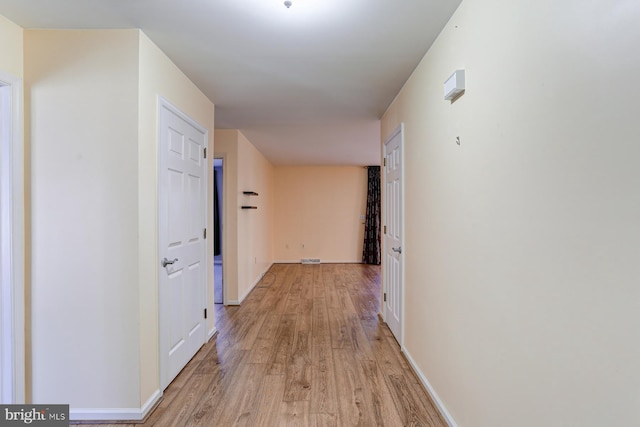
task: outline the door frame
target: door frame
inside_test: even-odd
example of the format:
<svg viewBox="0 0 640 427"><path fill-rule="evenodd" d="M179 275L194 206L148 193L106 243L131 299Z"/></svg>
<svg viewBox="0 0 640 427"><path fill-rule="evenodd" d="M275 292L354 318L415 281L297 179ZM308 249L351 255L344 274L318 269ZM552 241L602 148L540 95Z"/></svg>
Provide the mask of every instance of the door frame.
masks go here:
<svg viewBox="0 0 640 427"><path fill-rule="evenodd" d="M158 125L157 132L157 186L158 190L157 207L158 218L157 223L157 272L163 270L159 262L163 256L162 249L159 243L161 230L160 217L160 194L162 190L162 177L165 154L160 147L161 132L166 126L162 113L163 108L170 111L204 134L204 147L208 149L208 130L186 114L167 99L159 95L157 103L157 121ZM168 362L167 357L164 353L165 336L163 332L164 322L163 317L160 285L161 281L159 274L157 280L158 300L158 351L159 355L158 366L158 378L160 390L162 394L169 384L164 385ZM204 244L204 266L203 277L202 308L208 308L208 279L209 275L208 244ZM203 217L205 221L203 226L208 228L208 215L209 197L208 192L209 166L208 157L203 159L205 163L203 180L205 188L204 190L205 198L203 205ZM204 333L203 344L207 342L207 322L204 318Z"/></svg>
<svg viewBox="0 0 640 427"><path fill-rule="evenodd" d="M0 250L0 259L2 274L0 278L0 305L1 309L0 324L0 402L18 404L25 402L25 297L24 274L25 263L24 246L25 235L24 220L24 153L22 128L22 80L0 72L0 121L2 121L0 140L1 183L0 192L0 223L2 238Z"/></svg>
<svg viewBox="0 0 640 427"><path fill-rule="evenodd" d="M400 230L402 251L400 265L400 291L401 297L399 302L400 306L400 336L397 337L401 349L404 349L405 319L405 226L405 158L404 123L400 123L385 139L382 148L383 159L386 159L387 144L399 134L400 138L401 159L400 190L401 203L400 210L401 225ZM382 212L383 224L387 223L386 188L386 167L383 162L382 179L382 193L383 207ZM383 298L381 298L383 319L386 321L388 317L387 308ZM388 285L384 270L382 275L383 287L383 295L388 291ZM382 247L383 257L386 256L386 238L383 238ZM383 269L385 268L385 263L383 258L382 265Z"/></svg>
<svg viewBox="0 0 640 427"><path fill-rule="evenodd" d="M222 178L223 182L222 189L222 211L218 214L222 215L221 240L222 268L222 301L223 306L227 306L227 288L226 290L227 283L226 276L227 278L226 258L227 260L226 247L227 235L226 230L228 195L228 188L226 167L227 159L227 154L214 152L213 159L222 159Z"/></svg>

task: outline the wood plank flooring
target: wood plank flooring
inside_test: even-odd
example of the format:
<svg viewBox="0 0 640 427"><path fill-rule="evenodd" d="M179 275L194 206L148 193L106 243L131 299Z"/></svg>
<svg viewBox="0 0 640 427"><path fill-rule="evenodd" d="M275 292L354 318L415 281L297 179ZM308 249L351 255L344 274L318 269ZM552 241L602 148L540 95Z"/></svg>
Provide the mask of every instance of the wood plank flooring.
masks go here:
<svg viewBox="0 0 640 427"><path fill-rule="evenodd" d="M355 264L325 264L319 265L275 264L239 308L218 306L215 312L218 335L203 347L166 390L162 402L144 423L130 426L207 426L311 426L419 426L442 427L447 426L401 354L397 343L386 325L379 321L380 267Z"/></svg>

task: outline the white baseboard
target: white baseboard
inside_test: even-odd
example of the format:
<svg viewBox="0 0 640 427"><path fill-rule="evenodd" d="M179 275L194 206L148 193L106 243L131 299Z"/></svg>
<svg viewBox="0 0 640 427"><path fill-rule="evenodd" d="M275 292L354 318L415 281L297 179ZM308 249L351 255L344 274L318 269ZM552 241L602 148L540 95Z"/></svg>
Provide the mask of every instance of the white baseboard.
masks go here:
<svg viewBox="0 0 640 427"><path fill-rule="evenodd" d="M250 286L248 290L237 300L227 301L227 305L241 305L241 304L244 300L260 281L268 271L273 265L275 263L271 263L259 276Z"/></svg>
<svg viewBox="0 0 640 427"><path fill-rule="evenodd" d="M217 328L215 326L208 332L207 341L210 341L218 332Z"/></svg>
<svg viewBox="0 0 640 427"><path fill-rule="evenodd" d="M148 400L143 404L141 408L118 408L78 409L70 408L70 412L69 416L71 421L140 421L144 419L162 397L162 391L156 390Z"/></svg>
<svg viewBox="0 0 640 427"><path fill-rule="evenodd" d="M240 301L236 300L229 300L225 302L225 305L232 306L238 306L240 305Z"/></svg>
<svg viewBox="0 0 640 427"><path fill-rule="evenodd" d="M358 260L357 261L351 260L331 260L321 259L321 264L362 264L362 261ZM274 261L273 264L301 264L301 259L298 259L294 260L282 260Z"/></svg>
<svg viewBox="0 0 640 427"><path fill-rule="evenodd" d="M269 270L270 270L274 263L272 261L268 266L260 275L255 281L252 285L251 288L252 289L261 281Z"/></svg>
<svg viewBox="0 0 640 427"><path fill-rule="evenodd" d="M159 389L158 389L151 395L143 405L141 409L142 417L141 419L144 419L160 400L163 396L163 392Z"/></svg>
<svg viewBox="0 0 640 427"><path fill-rule="evenodd" d="M409 352L403 346L402 352L405 356L414 371L428 392L430 396L436 405L439 411L447 423L449 427L458 427L458 426L454 419L448 411L445 406L428 380L424 374L419 368L414 360L411 356Z"/></svg>

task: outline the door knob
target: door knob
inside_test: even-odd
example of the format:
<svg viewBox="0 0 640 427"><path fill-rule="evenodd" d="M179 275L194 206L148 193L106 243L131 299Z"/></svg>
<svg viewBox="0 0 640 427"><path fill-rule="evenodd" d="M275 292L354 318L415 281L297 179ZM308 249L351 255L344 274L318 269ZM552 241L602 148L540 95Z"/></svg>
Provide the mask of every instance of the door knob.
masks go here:
<svg viewBox="0 0 640 427"><path fill-rule="evenodd" d="M172 259L174 260L168 260L165 256L161 262L162 266L165 267L168 265L174 264L174 263L178 261L178 258Z"/></svg>
<svg viewBox="0 0 640 427"><path fill-rule="evenodd" d="M402 251L401 247L392 247L392 249L393 251L398 253L402 253Z"/></svg>

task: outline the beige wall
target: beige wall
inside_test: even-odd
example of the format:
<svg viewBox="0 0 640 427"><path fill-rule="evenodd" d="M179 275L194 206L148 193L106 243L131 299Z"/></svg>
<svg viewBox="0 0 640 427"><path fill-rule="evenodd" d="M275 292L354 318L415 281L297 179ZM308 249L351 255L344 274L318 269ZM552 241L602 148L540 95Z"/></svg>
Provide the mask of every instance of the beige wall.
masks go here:
<svg viewBox="0 0 640 427"><path fill-rule="evenodd" d="M215 157L224 157L223 204L225 219L223 242L225 301L232 304L241 302L273 262L300 262L300 258L321 258L323 262L361 262L364 227L359 216L366 214L367 170L360 166L337 167L311 166L305 167L273 167L242 133L236 130L215 130ZM257 210L242 210L241 205L259 206ZM260 196L244 196L243 191L256 191Z"/></svg>
<svg viewBox="0 0 640 427"><path fill-rule="evenodd" d="M383 139L401 122L405 122L406 230L405 247L406 277L406 349L460 426L529 426L554 425L578 426L639 425L640 342L636 337L640 327L637 253L640 246L639 135L640 58L637 54L640 12L635 3L621 0L586 2L576 0L524 2L465 0L382 119ZM443 81L457 68L466 68L467 92L453 105L443 100Z"/></svg>
<svg viewBox="0 0 640 427"><path fill-rule="evenodd" d="M224 157L223 172L223 207L224 211L223 248L225 295L225 304L237 304L242 301L272 264L273 218L274 213L273 198L274 167L251 143L242 133L236 130L215 130L215 157ZM242 191L255 191L260 196L245 196ZM258 206L258 209L241 209L242 205Z"/></svg>
<svg viewBox="0 0 640 427"><path fill-rule="evenodd" d="M139 406L138 205L137 171L138 157L138 31L43 31L25 31L25 85L31 153L31 228L32 398L34 403L70 403L73 408L129 408Z"/></svg>
<svg viewBox="0 0 640 427"><path fill-rule="evenodd" d="M208 152L213 153L214 121L214 105L184 74L144 33L140 32L139 43L139 159L138 202L140 213L138 219L138 225L140 232L140 245L138 255L140 274L140 339L141 403L146 402L158 388L158 294L157 290L159 257L158 253L157 218L158 200L157 196L158 180L157 164L158 96L162 96L208 131L209 145ZM208 229L213 230L213 156L209 155L208 159ZM209 313L213 313L213 270L212 261L208 269L207 292L207 304ZM207 239L208 259L213 260L213 239ZM215 328L213 315L206 320L209 333Z"/></svg>
<svg viewBox="0 0 640 427"><path fill-rule="evenodd" d="M322 262L361 262L364 233L364 226L360 216L366 214L367 180L367 170L360 166L308 166L288 167L283 166L275 168L275 190L274 259L279 262L299 262L303 258L320 258Z"/></svg>
<svg viewBox="0 0 640 427"><path fill-rule="evenodd" d="M272 264L273 260L272 244L273 240L273 223L274 167L250 142L242 133L238 131L238 175L237 182L240 205L258 206L258 209L238 209L238 300L242 301ZM260 196L247 196L240 193L244 191L254 191Z"/></svg>
<svg viewBox="0 0 640 427"><path fill-rule="evenodd" d="M138 30L29 31L25 32L25 76L31 131L32 281L33 401L40 403L70 403L76 418L99 413L103 409L133 415L158 392L158 337L157 158L157 102L160 94L209 130L209 152L213 151L213 126L214 106L152 42ZM208 305L212 309L213 277L210 271ZM210 194L208 217L212 218L212 198ZM212 243L208 242L209 257L213 257ZM208 322L209 331L214 328L212 315Z"/></svg>
<svg viewBox="0 0 640 427"><path fill-rule="evenodd" d="M0 72L7 73L14 77L22 79L23 75L23 29L0 15Z"/></svg>

